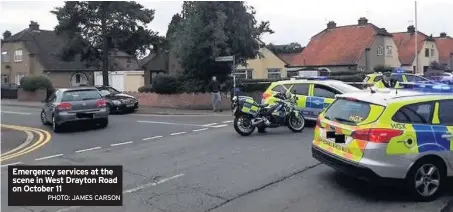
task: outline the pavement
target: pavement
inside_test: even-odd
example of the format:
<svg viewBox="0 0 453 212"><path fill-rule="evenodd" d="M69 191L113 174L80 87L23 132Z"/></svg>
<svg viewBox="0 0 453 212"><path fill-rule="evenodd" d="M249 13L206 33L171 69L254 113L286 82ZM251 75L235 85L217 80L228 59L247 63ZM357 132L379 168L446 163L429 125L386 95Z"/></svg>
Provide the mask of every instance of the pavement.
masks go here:
<svg viewBox="0 0 453 212"><path fill-rule="evenodd" d="M388 187L373 185L343 176L312 158L310 148L313 135L313 128L307 128L301 133L293 133L287 128L269 129L267 134L254 134L248 137L240 137L232 127L233 116L192 115L129 114L110 116L109 126L104 129L80 128L57 134L51 133L51 141L32 152L9 159L7 163L38 165L122 165L124 194L122 207L12 207L2 204L1 211L17 212L38 211L121 212L125 211L138 212L152 211L161 212L253 211L262 212L291 211L348 212L379 211L442 212L446 212L452 208L446 204L453 198L453 192L448 193L438 200L425 203L410 201L404 192ZM39 108L2 106L2 124L25 126L30 128L51 131L50 127L40 125ZM1 201L7 203L7 170L2 161L1 178Z"/></svg>
<svg viewBox="0 0 453 212"><path fill-rule="evenodd" d="M145 114L168 115L212 115L214 111L210 110L193 110L183 109L163 108L153 107L140 105L136 112L136 113L141 114ZM1 99L1 105L7 107L18 107L39 108L43 108L43 102L31 101L20 101L13 99ZM215 113L216 116L231 116L231 110L226 110L222 112Z"/></svg>

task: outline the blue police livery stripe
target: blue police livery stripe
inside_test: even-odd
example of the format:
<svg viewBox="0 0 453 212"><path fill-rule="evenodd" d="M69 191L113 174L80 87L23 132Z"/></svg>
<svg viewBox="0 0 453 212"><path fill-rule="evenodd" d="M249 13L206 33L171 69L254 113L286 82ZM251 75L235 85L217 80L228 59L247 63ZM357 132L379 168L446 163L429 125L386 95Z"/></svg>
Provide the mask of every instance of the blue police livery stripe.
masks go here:
<svg viewBox="0 0 453 212"><path fill-rule="evenodd" d="M307 97L307 108L322 109L324 108L324 98L320 97Z"/></svg>
<svg viewBox="0 0 453 212"><path fill-rule="evenodd" d="M414 128L416 134L418 147L418 151L421 153L431 151L449 151L450 147L450 141L442 137L443 134L447 134L448 132L447 128L444 126L434 126L422 124L413 124L413 128Z"/></svg>

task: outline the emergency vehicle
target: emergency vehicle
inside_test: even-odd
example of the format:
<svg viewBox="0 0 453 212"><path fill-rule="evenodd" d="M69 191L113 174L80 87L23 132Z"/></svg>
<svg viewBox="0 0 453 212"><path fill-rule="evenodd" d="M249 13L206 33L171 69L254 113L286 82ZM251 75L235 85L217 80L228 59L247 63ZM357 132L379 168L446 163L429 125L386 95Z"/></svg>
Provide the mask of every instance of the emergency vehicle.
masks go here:
<svg viewBox="0 0 453 212"><path fill-rule="evenodd" d="M407 73L403 70L397 68L394 72L390 73L383 73L379 72L371 74L366 75L366 76L363 81L363 82L370 83L374 84L374 87L379 88L384 88L388 87L383 82L383 78L385 74L388 74L392 83L393 84L389 86L395 88L401 88L400 83L415 82L430 82L430 80L424 77L416 75L416 74Z"/></svg>
<svg viewBox="0 0 453 212"><path fill-rule="evenodd" d="M439 196L447 183L447 177L453 177L453 114L451 110L453 106L453 88L446 84L402 83L403 89L391 89L371 90L367 92L339 94L335 101L319 115L314 132L314 137L312 145L312 156L323 163L352 176L361 179L386 183L398 182L396 185L404 185L418 200L432 200Z"/></svg>
<svg viewBox="0 0 453 212"><path fill-rule="evenodd" d="M274 96L277 93L281 93L285 94L289 90L292 94L296 94L298 98L297 102L297 106L301 111L305 119L314 121L320 112L330 105L335 99L335 95L351 92L359 92L361 89L337 80L331 80L326 77L301 77L297 78L294 78L290 80L284 80L276 82L272 82L265 92L263 93L262 100L262 104L266 104L273 105L276 100Z"/></svg>

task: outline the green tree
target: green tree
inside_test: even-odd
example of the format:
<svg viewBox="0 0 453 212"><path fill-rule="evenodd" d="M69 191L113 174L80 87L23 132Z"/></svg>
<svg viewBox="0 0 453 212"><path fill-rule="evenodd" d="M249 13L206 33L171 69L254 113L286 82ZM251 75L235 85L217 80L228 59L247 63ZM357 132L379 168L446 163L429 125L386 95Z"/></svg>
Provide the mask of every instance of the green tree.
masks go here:
<svg viewBox="0 0 453 212"><path fill-rule="evenodd" d="M271 43L265 46L268 48L268 49L277 54L282 54L295 53L299 53L303 51L304 47L300 46L302 45L296 42L292 42L292 43L284 45L275 45Z"/></svg>
<svg viewBox="0 0 453 212"><path fill-rule="evenodd" d="M7 38L11 37L12 33L8 30L6 30L3 34L3 39L7 39Z"/></svg>
<svg viewBox="0 0 453 212"><path fill-rule="evenodd" d="M216 63L214 58L221 56L234 55L236 60L236 64L244 64L247 59L254 58L259 54L259 49L261 44L260 39L264 33L273 33L267 21L258 22L255 18L255 11L253 7L248 6L243 2L212 1L198 2L186 2L183 3L183 9L180 14L181 21L177 21L178 17L174 16L175 24L171 25L173 31L176 28L175 32L170 32L171 36L170 41L172 51L174 51L182 62L182 65L185 71L183 82L188 85L182 86L192 91L200 91L204 89L203 85L206 85L211 76L216 75L219 80L225 80L231 70L231 66L226 63Z"/></svg>
<svg viewBox="0 0 453 212"><path fill-rule="evenodd" d="M103 81L103 85L108 85L109 50L115 48L126 53L137 56L144 53L151 47L153 42L159 42L157 34L151 30L147 29L146 24L150 23L154 17L154 10L144 8L142 5L135 2L129 1L66 1L64 6L55 8L51 13L55 14L59 23L55 28L56 33L64 37L69 40L68 44L61 50L63 60L74 60L76 55L80 55L80 60L85 61L88 66L98 66L102 61Z"/></svg>

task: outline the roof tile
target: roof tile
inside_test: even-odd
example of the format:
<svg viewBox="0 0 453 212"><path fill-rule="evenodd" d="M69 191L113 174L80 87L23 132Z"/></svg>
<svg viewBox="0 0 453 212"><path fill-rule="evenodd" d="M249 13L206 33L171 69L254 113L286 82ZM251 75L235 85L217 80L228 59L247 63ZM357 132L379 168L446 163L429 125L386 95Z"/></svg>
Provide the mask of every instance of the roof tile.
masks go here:
<svg viewBox="0 0 453 212"><path fill-rule="evenodd" d="M440 63L449 64L450 56L452 53L453 55L453 38L448 36L447 36L443 38L437 37L439 38L435 38L437 48L439 52L439 61Z"/></svg>
<svg viewBox="0 0 453 212"><path fill-rule="evenodd" d="M397 33L392 33L393 37L393 39L397 47L398 51L399 59L401 63L401 65L412 65L413 62L415 58L415 33L405 32L401 32ZM418 32L417 37L417 52L420 52L422 49L424 41L427 37L426 35L420 32Z"/></svg>

